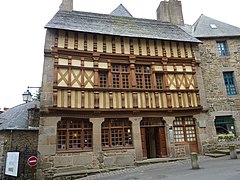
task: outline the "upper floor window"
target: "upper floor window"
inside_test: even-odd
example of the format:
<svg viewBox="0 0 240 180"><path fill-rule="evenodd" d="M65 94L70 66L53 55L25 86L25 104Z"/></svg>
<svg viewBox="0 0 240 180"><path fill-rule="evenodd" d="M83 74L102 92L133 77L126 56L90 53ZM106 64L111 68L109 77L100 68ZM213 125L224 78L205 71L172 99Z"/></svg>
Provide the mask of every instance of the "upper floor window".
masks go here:
<svg viewBox="0 0 240 180"><path fill-rule="evenodd" d="M151 77L150 66L142 66L136 65L136 78L137 88L151 89Z"/></svg>
<svg viewBox="0 0 240 180"><path fill-rule="evenodd" d="M107 72L106 73L104 72L100 72L99 75L99 80L100 82L99 83L100 87L106 88L108 83Z"/></svg>
<svg viewBox="0 0 240 180"><path fill-rule="evenodd" d="M129 67L130 66L126 65L113 64L112 67L112 80L113 88L129 88Z"/></svg>
<svg viewBox="0 0 240 180"><path fill-rule="evenodd" d="M163 75L159 73L157 73L156 76L156 81L157 89L163 89Z"/></svg>
<svg viewBox="0 0 240 180"><path fill-rule="evenodd" d="M235 95L237 94L237 90L236 88L234 76L233 72L225 72L223 73L225 85L226 87L227 95Z"/></svg>
<svg viewBox="0 0 240 180"><path fill-rule="evenodd" d="M219 56L229 56L229 52L228 48L227 43L226 41L219 41L218 40L217 45Z"/></svg>
<svg viewBox="0 0 240 180"><path fill-rule="evenodd" d="M57 125L57 149L60 150L88 150L92 149L92 124L86 119L78 119L73 120L65 119L66 120L61 120Z"/></svg>

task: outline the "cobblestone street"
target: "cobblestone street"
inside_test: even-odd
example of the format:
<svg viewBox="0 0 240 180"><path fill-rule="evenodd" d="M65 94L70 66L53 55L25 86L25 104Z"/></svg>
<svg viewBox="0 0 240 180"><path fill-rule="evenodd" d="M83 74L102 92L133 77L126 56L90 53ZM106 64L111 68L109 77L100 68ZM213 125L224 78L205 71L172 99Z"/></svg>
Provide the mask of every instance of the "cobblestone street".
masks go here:
<svg viewBox="0 0 240 180"><path fill-rule="evenodd" d="M156 180L160 179L169 180L225 180L240 180L240 159L232 160L227 156L215 159L207 157L200 157L199 164L201 169L195 170L191 170L191 164L190 160L185 160L165 163L161 163L146 165L138 167L134 167L122 170L116 171L112 171L107 173L103 173L90 176L80 179L83 180Z"/></svg>

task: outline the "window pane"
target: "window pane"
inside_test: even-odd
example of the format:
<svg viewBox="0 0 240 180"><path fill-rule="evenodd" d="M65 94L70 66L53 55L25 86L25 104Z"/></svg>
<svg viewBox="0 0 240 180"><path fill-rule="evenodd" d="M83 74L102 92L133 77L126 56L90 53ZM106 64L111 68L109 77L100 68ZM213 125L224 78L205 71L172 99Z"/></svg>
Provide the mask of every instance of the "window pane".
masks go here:
<svg viewBox="0 0 240 180"><path fill-rule="evenodd" d="M58 149L65 150L66 148L66 131L58 131Z"/></svg>
<svg viewBox="0 0 240 180"><path fill-rule="evenodd" d="M69 131L69 149L76 149L81 147L81 130L77 131Z"/></svg>
<svg viewBox="0 0 240 180"><path fill-rule="evenodd" d="M123 88L129 88L129 81L128 83L129 79L128 75L123 74L122 77L122 84Z"/></svg>
<svg viewBox="0 0 240 180"><path fill-rule="evenodd" d="M137 88L143 88L142 77L141 75L136 75Z"/></svg>
<svg viewBox="0 0 240 180"><path fill-rule="evenodd" d="M145 75L145 88L147 89L151 89L151 82L150 75Z"/></svg>
<svg viewBox="0 0 240 180"><path fill-rule="evenodd" d="M105 73L100 73L100 87L107 87L107 74Z"/></svg>
<svg viewBox="0 0 240 180"><path fill-rule="evenodd" d="M156 74L156 79L157 89L163 89L163 79L161 74Z"/></svg>
<svg viewBox="0 0 240 180"><path fill-rule="evenodd" d="M119 74L114 74L112 75L113 77L113 88L119 88L120 86L120 81Z"/></svg>

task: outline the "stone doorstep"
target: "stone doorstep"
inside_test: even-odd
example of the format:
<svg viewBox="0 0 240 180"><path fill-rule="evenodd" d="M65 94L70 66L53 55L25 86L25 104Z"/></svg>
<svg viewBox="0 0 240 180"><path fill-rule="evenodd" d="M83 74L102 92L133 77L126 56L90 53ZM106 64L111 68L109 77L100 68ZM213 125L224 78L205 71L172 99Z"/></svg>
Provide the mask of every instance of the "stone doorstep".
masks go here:
<svg viewBox="0 0 240 180"><path fill-rule="evenodd" d="M221 154L230 155L230 150L228 149L219 149L214 152ZM236 149L236 152L239 153L240 153L240 149Z"/></svg>
<svg viewBox="0 0 240 180"><path fill-rule="evenodd" d="M157 158L149 159L141 161L136 161L135 164L137 166L148 165L146 164L161 163L171 162L175 161L184 160L189 159L186 157L182 157L184 158Z"/></svg>
<svg viewBox="0 0 240 180"><path fill-rule="evenodd" d="M210 156L208 157L216 158L226 156L226 154L220 153L205 153L205 156Z"/></svg>

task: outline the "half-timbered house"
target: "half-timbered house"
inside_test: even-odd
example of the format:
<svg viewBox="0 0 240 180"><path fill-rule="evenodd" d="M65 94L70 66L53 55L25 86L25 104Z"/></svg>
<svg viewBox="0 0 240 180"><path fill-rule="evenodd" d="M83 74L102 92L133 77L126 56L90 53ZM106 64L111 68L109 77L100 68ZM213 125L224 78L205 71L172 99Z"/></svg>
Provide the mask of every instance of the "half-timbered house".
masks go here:
<svg viewBox="0 0 240 180"><path fill-rule="evenodd" d="M110 14L101 14L86 12L73 11L72 0L64 0L59 10L46 26L47 31L44 52L44 61L41 98L41 114L38 151L39 150L42 160L40 167L43 173L55 174L92 168L98 168L133 165L135 161L153 158L186 156L191 152L201 152L201 146L197 123L198 117L202 110L200 99L201 92L198 83L202 84L201 75L195 55L196 48L200 42L177 26L170 23L155 20L135 18L121 5Z"/></svg>

